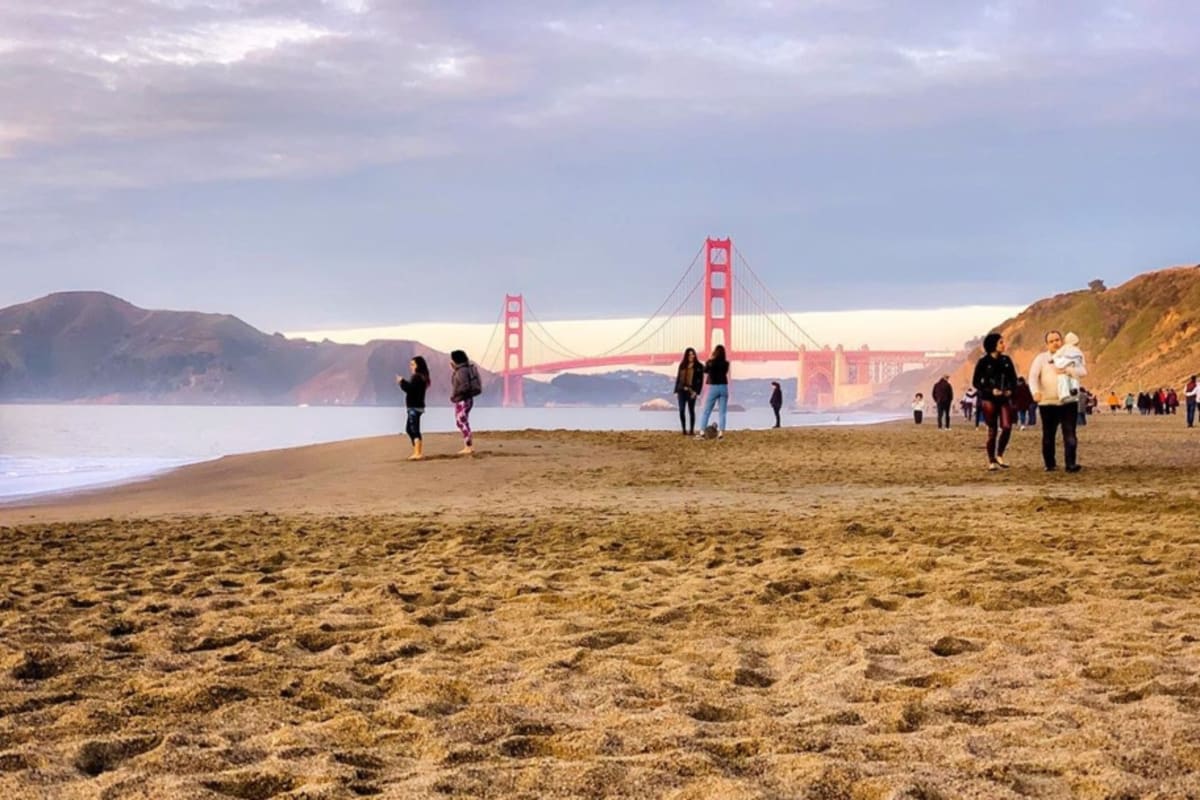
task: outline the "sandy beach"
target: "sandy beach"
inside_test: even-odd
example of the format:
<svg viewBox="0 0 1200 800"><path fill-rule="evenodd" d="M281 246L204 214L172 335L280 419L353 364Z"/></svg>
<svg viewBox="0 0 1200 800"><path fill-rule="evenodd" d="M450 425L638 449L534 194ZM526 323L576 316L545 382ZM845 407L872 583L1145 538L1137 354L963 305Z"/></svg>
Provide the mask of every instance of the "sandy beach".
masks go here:
<svg viewBox="0 0 1200 800"><path fill-rule="evenodd" d="M1043 473L1039 431L1014 431L1008 472L986 473L982 432L957 419L948 433L930 424L740 432L702 443L671 433L527 432L479 435L479 456L457 459L457 436L429 436L425 463L407 462L407 440L389 437L224 458L139 484L0 510L0 797L9 798L695 798L1200 798L1200 525L1197 518L1200 435L1177 418L1104 417L1080 429L1082 474Z"/></svg>

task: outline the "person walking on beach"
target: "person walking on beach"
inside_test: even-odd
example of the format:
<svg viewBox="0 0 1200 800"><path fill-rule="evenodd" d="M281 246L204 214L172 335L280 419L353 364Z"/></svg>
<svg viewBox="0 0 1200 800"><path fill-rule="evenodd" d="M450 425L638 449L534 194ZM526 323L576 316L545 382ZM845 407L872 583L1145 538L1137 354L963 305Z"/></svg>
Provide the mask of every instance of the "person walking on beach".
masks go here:
<svg viewBox="0 0 1200 800"><path fill-rule="evenodd" d="M412 442L413 452L408 460L423 460L423 445L420 427L420 419L425 410L426 392L430 384L429 370L425 359L421 356L414 356L409 365L411 373L408 379L398 375L397 383L405 394L406 418L406 432Z"/></svg>
<svg viewBox="0 0 1200 800"><path fill-rule="evenodd" d="M912 402L912 408L914 423L918 425L922 424L925 408L925 402L923 394L919 392L916 393Z"/></svg>
<svg viewBox="0 0 1200 800"><path fill-rule="evenodd" d="M975 411L975 406L977 399L977 390L973 387L969 387L964 393L961 403L964 415L964 419L969 422L974 417Z"/></svg>
<svg viewBox="0 0 1200 800"><path fill-rule="evenodd" d="M688 346L684 352L678 368L674 391L678 399L680 423L684 435L695 434L695 401L703 389L704 374L703 365L698 361L695 349Z"/></svg>
<svg viewBox="0 0 1200 800"><path fill-rule="evenodd" d="M1012 396L1012 403L1017 415L1018 429L1023 431L1027 425L1034 425L1032 409L1034 405L1032 392L1024 378L1018 376L1017 385Z"/></svg>
<svg viewBox="0 0 1200 800"><path fill-rule="evenodd" d="M980 407L987 430L986 450L989 470L1007 469L1009 465L1002 459L1011 436L1012 422L1012 407L1011 398L1017 383L1016 370L1010 358L1004 354L1007 344L999 332L990 332L984 339L983 345L985 353L976 364L972 384L978 390Z"/></svg>
<svg viewBox="0 0 1200 800"><path fill-rule="evenodd" d="M470 455L474 453L472 432L469 420L469 415L473 407L473 399L482 393L482 382L477 366L469 361L466 353L461 350L455 350L450 353L452 368L451 384L452 388L450 398L454 405L455 419L456 425L464 439L464 446L459 455Z"/></svg>
<svg viewBox="0 0 1200 800"><path fill-rule="evenodd" d="M696 437L702 437L707 426L714 406L719 403L718 428L718 438L722 438L726 428L728 401L728 384L730 373L730 366L724 345L717 345L713 350L712 354L704 366L704 372L707 377L708 388L701 420L701 430Z"/></svg>
<svg viewBox="0 0 1200 800"><path fill-rule="evenodd" d="M1045 334L1046 350L1038 354L1031 364L1028 381L1034 392L1035 399L1041 407L1042 425L1042 452L1045 471L1057 470L1055 444L1058 428L1062 428L1066 472L1078 472L1081 468L1077 459L1077 430L1079 394L1070 394L1070 381L1065 384L1068 394L1060 395L1060 375L1065 374L1076 381L1087 374L1086 367L1082 357L1064 367L1055 366L1054 355L1063 345L1063 336L1058 330L1051 330Z"/></svg>
<svg viewBox="0 0 1200 800"><path fill-rule="evenodd" d="M953 390L948 375L944 375L932 386L931 396L936 406L937 416L937 424L939 429L950 429L950 414L953 401Z"/></svg>
<svg viewBox="0 0 1200 800"><path fill-rule="evenodd" d="M1135 397L1132 392L1128 392L1124 399L1124 405L1127 415L1131 415L1135 404Z"/></svg>
<svg viewBox="0 0 1200 800"><path fill-rule="evenodd" d="M1188 428L1193 427L1196 413L1198 399L1200 399L1200 384L1198 384L1196 375L1192 375L1185 386L1185 402L1186 424Z"/></svg>
<svg viewBox="0 0 1200 800"><path fill-rule="evenodd" d="M780 383L776 381L772 381L772 392L769 400L769 404L773 411L775 419L775 423L774 428L781 428L781 422L780 413L782 405L782 391Z"/></svg>

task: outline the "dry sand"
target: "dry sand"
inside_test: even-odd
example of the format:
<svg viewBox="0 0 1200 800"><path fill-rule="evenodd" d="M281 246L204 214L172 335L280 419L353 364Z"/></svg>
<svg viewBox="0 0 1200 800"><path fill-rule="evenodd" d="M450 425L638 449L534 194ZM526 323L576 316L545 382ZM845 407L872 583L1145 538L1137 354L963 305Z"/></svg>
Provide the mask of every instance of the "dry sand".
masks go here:
<svg viewBox="0 0 1200 800"><path fill-rule="evenodd" d="M732 433L723 441L696 442L671 433L530 432L481 436L479 457L406 462L406 443L395 437L228 458L138 485L32 507L0 509L0 798L622 797L719 798L1200 797L1200 555L1196 481L1200 443L1178 418L1103 417L1081 430L1083 474L1042 473L1036 431L1015 432L1008 473L985 473L981 432L962 424L945 433L928 424ZM457 450L453 436L429 439L432 454Z"/></svg>

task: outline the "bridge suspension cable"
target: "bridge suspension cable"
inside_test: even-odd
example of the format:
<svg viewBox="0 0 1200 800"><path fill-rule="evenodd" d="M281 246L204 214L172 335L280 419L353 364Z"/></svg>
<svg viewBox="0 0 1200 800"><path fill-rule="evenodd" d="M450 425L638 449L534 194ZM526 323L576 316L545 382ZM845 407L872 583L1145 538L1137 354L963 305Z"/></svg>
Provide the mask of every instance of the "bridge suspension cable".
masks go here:
<svg viewBox="0 0 1200 800"><path fill-rule="evenodd" d="M631 351L636 345L625 347L636 339L639 345L643 341L636 338L656 319L667 306L683 285L697 264L704 251L703 244L697 251L691 262L670 292L660 305L646 321L627 337L623 340L609 349L601 353L597 357L626 354ZM685 298L684 302L694 294L696 287L693 287ZM670 314L666 321L670 321Z"/></svg>
<svg viewBox="0 0 1200 800"><path fill-rule="evenodd" d="M586 358L587 356L567 347L554 337L547 326L537 317L528 301L524 300L524 309L526 316L532 321L533 325L527 325L526 330L548 349L555 353L573 358ZM547 345L545 341L539 337L532 326L540 328L542 333L554 346Z"/></svg>
<svg viewBox="0 0 1200 800"><path fill-rule="evenodd" d="M494 363L491 356L493 344L497 342L497 334L501 331L505 305L501 304L501 308L494 325L487 345L481 358L477 363L482 365L489 370ZM498 347L494 357L498 363L501 358L501 348ZM500 371L497 369L491 369L491 371ZM502 363L498 367L503 368Z"/></svg>
<svg viewBox="0 0 1200 800"><path fill-rule="evenodd" d="M735 253L738 260L745 269L745 273L749 275L765 296L774 306L775 311L770 311L765 308L765 304L759 304L752 294L747 293L746 297L752 301L763 315L768 323L787 339L798 350L800 345L786 331L775 322L773 315L780 315L789 322L796 332L818 349L823 346L792 318L759 277L739 250L735 249Z"/></svg>

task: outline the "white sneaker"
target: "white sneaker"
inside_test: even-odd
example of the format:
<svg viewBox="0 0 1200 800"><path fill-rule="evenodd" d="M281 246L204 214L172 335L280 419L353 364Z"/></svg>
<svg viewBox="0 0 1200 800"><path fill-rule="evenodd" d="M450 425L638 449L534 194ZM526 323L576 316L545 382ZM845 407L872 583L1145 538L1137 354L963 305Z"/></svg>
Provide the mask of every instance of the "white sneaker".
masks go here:
<svg viewBox="0 0 1200 800"><path fill-rule="evenodd" d="M717 439L722 439L723 437L723 432L721 432L719 431L717 435Z"/></svg>

